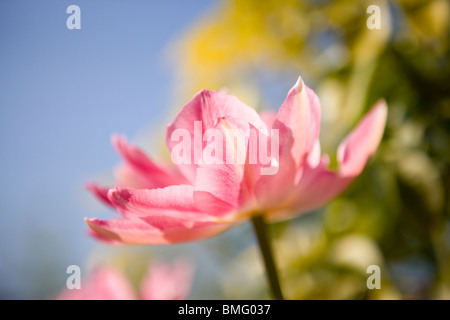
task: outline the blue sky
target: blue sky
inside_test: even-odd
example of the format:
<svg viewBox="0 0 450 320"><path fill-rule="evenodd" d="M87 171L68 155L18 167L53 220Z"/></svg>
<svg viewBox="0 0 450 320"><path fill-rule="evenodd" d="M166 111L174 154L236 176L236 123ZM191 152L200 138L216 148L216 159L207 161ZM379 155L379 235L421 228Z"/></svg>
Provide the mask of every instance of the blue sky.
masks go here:
<svg viewBox="0 0 450 320"><path fill-rule="evenodd" d="M168 45L199 17L209 9L214 1L197 0L193 1L43 1L10 1L0 1L0 199L2 203L0 217L0 298L28 298L45 297L52 293L65 276L65 267L70 264L82 264L87 254L96 243L85 235L86 227L82 217L102 214L95 201L83 188L83 184L107 173L120 161L110 145L110 134L119 132L131 137L152 125L156 126L169 115L172 88L172 71L166 57ZM81 8L81 30L70 30L65 26L68 15L65 10L72 3Z"/></svg>

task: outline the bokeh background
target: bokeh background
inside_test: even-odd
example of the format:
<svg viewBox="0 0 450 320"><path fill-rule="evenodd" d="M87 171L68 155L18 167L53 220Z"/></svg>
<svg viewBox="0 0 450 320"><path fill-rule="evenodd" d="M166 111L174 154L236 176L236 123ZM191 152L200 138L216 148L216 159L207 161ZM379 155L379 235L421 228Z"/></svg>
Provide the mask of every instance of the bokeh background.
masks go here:
<svg viewBox="0 0 450 320"><path fill-rule="evenodd" d="M193 243L170 246L107 247L87 237L83 216L109 218L113 213L102 206L83 187L86 182L113 183L113 168L121 161L110 145L111 133L121 133L154 156L167 157L162 140L165 126L181 107L200 89L227 89L249 105L259 109L278 109L299 74L317 93L322 103L321 147L333 158L338 143L377 99L385 98L389 107L387 127L378 152L351 187L325 207L292 220L270 225L285 296L290 299L450 299L450 47L450 5L447 0L349 1L209 0L157 2L149 1L17 1L7 0L0 3L0 222L0 299L51 299L65 286L67 265L77 264L85 275L98 264L110 264L122 269L137 286L148 262L158 259L172 260L181 255L195 261L196 273L190 299L269 299L262 265L251 229L247 224L214 238ZM81 30L68 30L66 9L71 3L81 7ZM381 267L381 290L368 290L366 267L374 264ZM366 25L368 5L378 5L381 11L381 29L369 30Z"/></svg>

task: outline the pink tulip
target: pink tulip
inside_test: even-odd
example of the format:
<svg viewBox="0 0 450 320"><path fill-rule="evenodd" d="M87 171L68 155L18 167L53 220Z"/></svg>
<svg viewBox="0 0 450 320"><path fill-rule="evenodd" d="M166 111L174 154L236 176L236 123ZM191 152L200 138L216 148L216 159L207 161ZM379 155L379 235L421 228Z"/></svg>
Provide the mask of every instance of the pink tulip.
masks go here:
<svg viewBox="0 0 450 320"><path fill-rule="evenodd" d="M85 219L88 225L98 239L114 244L167 244L197 240L214 236L258 214L271 221L291 218L299 214L322 206L340 193L361 173L369 159L375 152L383 135L387 114L387 107L384 101L377 102L357 126L339 145L337 155L338 169L329 170L329 157L321 154L319 139L321 105L315 93L299 78L277 113L264 113L260 115L235 97L221 92L202 90L184 107L167 129L166 142L173 159L178 159L175 166L156 163L136 147L128 144L123 137L113 136L113 144L126 163L117 171L118 186L112 189L89 185L89 189L104 202L120 212L120 218L111 220ZM208 134L223 133L220 146L211 157L219 162L212 163L205 158L213 140L208 140ZM191 147L179 152L180 143L188 136L195 138L187 144ZM245 138L241 144L230 136L229 132L238 132ZM270 161L263 160L262 151L265 143ZM219 161L228 158L245 160L242 162ZM251 150L259 150L256 162Z"/></svg>
<svg viewBox="0 0 450 320"><path fill-rule="evenodd" d="M178 260L172 266L165 263L158 262L150 267L140 286L139 294L136 293L131 284L127 279L124 274L113 268L104 266L98 268L83 281L81 281L81 289L65 289L58 295L57 299L62 300L167 300L181 300L186 299L190 289L193 271L191 265L182 260Z"/></svg>

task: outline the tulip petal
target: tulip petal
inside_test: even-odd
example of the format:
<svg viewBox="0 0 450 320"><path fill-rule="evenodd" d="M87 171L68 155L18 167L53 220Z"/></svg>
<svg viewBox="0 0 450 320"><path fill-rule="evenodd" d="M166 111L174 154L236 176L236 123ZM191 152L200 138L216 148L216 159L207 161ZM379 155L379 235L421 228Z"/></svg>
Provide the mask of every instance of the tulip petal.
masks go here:
<svg viewBox="0 0 450 320"><path fill-rule="evenodd" d="M275 174L262 176L256 184L255 189L261 210L265 210L273 205L273 203L280 203L292 190L300 178L303 171L303 164L308 160L314 160L309 155L314 151L319 134L320 128L320 103L315 93L304 84L300 77L297 82L289 92L274 120L272 124L272 130L278 130L279 140L278 165L278 169Z"/></svg>
<svg viewBox="0 0 450 320"><path fill-rule="evenodd" d="M113 135L112 140L113 145L117 151L125 161L132 172L132 176L130 172L125 172L121 171L119 177L120 180L124 180L125 177L131 177L131 184L127 183L128 179L124 181L120 181L122 185L128 185L132 184L136 185L136 181L140 184L145 183L145 188L155 188L164 187L170 185L184 184L186 181L181 174L176 171L176 168L164 167L153 162L145 153L135 146L129 144L124 137L117 135ZM132 177L139 177L138 179Z"/></svg>
<svg viewBox="0 0 450 320"><path fill-rule="evenodd" d="M187 185L175 185L157 189L127 189L117 187L109 190L108 198L113 205L127 217L145 217L151 215L155 215L159 216L163 215L187 220L188 219L211 221L216 219L212 216L199 211L194 201L194 187Z"/></svg>
<svg viewBox="0 0 450 320"><path fill-rule="evenodd" d="M217 235L227 230L231 225L230 223L220 222L206 222L191 220L186 221L165 216L149 216L144 218L109 220L89 219L85 219L88 226L94 231L104 237L125 244L139 244L143 245L160 244L168 244L185 242L199 240Z"/></svg>
<svg viewBox="0 0 450 320"><path fill-rule="evenodd" d="M250 144L257 144L259 132L257 128L245 121L244 120L225 117L220 119L215 127L221 134L223 138L223 147L222 158L214 157L219 162L206 165L205 161L198 167L195 185L194 199L197 205L205 212L214 212L215 216L227 213L232 214L237 207L245 206L245 204L254 200L253 187L259 175L259 171L261 167L260 163L252 164L249 163L249 152Z"/></svg>
<svg viewBox="0 0 450 320"><path fill-rule="evenodd" d="M307 164L313 168L316 167L320 164L321 160L321 149L320 142L321 141L317 140L313 148L309 154L307 158Z"/></svg>
<svg viewBox="0 0 450 320"><path fill-rule="evenodd" d="M203 206L204 210L217 210L216 206L224 204L227 210L237 206L240 189L240 184L242 180L247 148L249 127L247 122L228 117L219 119L214 128L218 134L217 138L222 139L220 145L222 149L221 156L216 154L208 160L213 163L207 163L205 154L202 162L197 169L195 185L195 191L196 202Z"/></svg>
<svg viewBox="0 0 450 320"><path fill-rule="evenodd" d="M107 238L103 236L91 229L87 229L86 234L91 237L100 242L104 244L115 246L121 246L125 245L121 242L110 238Z"/></svg>
<svg viewBox="0 0 450 320"><path fill-rule="evenodd" d="M126 244L159 244L164 243L162 232L157 228L151 226L138 219L103 220L97 219L96 218L90 219L85 218L85 221L92 230L103 238L110 239L114 242Z"/></svg>
<svg viewBox="0 0 450 320"><path fill-rule="evenodd" d="M260 116L261 120L266 124L267 129L271 130L274 121L275 121L277 114L277 112L271 110L261 111Z"/></svg>
<svg viewBox="0 0 450 320"><path fill-rule="evenodd" d="M387 106L385 101L381 100L376 103L368 114L361 120L357 126L341 143L338 148L337 156L340 167L339 167L341 175L346 176L356 176L360 174L364 168L368 159L374 154L382 138L387 117Z"/></svg>
<svg viewBox="0 0 450 320"><path fill-rule="evenodd" d="M166 133L166 144L171 152L178 142L172 140L172 135L175 130L179 129L183 129L190 133L190 137L194 140L191 144L191 163L187 164L177 164L180 170L188 180L194 183L198 161L200 157L200 152L195 151L196 148L201 151L205 146L206 143L202 140L205 131L216 126L219 120L224 117L240 119L249 123L258 128L266 128L265 124L259 117L256 111L240 101L237 97L221 92L205 90L200 90L191 101L186 104L173 122L168 125ZM201 122L201 130L199 140L195 139L197 134L194 129L195 122Z"/></svg>
<svg viewBox="0 0 450 320"><path fill-rule="evenodd" d="M323 156L319 165L313 168L309 164L305 164L304 172L299 183L290 196L286 197L282 203L271 212L269 214L269 220L274 221L283 220L299 214L313 210L323 205L328 201L332 199L349 185L352 179L340 176L339 173L329 170L328 165L329 161L327 156Z"/></svg>
<svg viewBox="0 0 450 320"><path fill-rule="evenodd" d="M186 299L188 295L191 286L193 273L193 267L187 261L179 259L172 265L158 261L152 264L144 278L140 290L142 300L177 300Z"/></svg>
<svg viewBox="0 0 450 320"><path fill-rule="evenodd" d="M130 284L124 275L112 268L106 267L102 267L96 269L88 278L83 281L80 289L72 290L67 289L60 294L57 298L59 300L134 300L137 298Z"/></svg>
<svg viewBox="0 0 450 320"><path fill-rule="evenodd" d="M327 156L323 156L318 166L311 165L311 163L306 163L301 179L292 195L278 209L283 210L285 204L292 209L284 214L278 214L275 212L270 215L272 220L278 220L287 218L295 214L312 210L320 207L343 191L363 170L367 162L374 153L380 142L384 131L387 115L387 107L384 101L377 102L369 113L364 117L353 131L343 140L338 149L338 157L339 167L338 171L333 171L328 169L329 161Z"/></svg>
<svg viewBox="0 0 450 320"><path fill-rule="evenodd" d="M302 165L307 155L313 148L319 136L320 128L320 103L318 98L314 92L304 84L300 77L297 82L289 92L278 113L271 128L280 130L280 145L289 145L290 149L284 149L280 153L280 166L282 165L284 157L290 156L294 161L296 170Z"/></svg>
<svg viewBox="0 0 450 320"><path fill-rule="evenodd" d="M219 215L229 212L238 206L238 202L240 189L240 183L242 179L236 173L233 165L223 164L221 165L209 165L208 168L198 168L194 197L195 201L200 209L205 212L209 212L210 214Z"/></svg>

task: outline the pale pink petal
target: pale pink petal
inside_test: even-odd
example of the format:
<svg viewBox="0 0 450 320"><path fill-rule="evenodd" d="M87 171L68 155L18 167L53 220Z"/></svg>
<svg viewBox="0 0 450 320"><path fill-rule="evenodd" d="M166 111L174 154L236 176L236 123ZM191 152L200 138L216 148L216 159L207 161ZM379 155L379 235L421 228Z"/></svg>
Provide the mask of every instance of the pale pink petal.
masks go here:
<svg viewBox="0 0 450 320"><path fill-rule="evenodd" d="M159 229L148 224L138 219L101 220L96 218L90 219L85 218L85 221L92 230L103 238L110 239L115 243L132 244L160 244L167 243L163 238L163 234Z"/></svg>
<svg viewBox="0 0 450 320"><path fill-rule="evenodd" d="M372 109L360 122L357 126L342 142L339 147L338 156L339 167L338 171L332 171L328 169L329 161L327 156L323 156L319 165L315 167L308 163L305 164L304 172L299 183L290 196L286 197L285 201L278 206L279 212L289 207L289 210L281 214L274 210L270 215L272 220L278 220L288 218L299 213L309 211L318 208L335 197L345 189L363 170L367 162L374 153L378 146L381 140L385 126L387 114L387 105L383 102L378 102Z"/></svg>
<svg viewBox="0 0 450 320"><path fill-rule="evenodd" d="M277 112L270 110L266 110L264 111L263 111L259 114L261 119L266 125L266 126L269 131L272 127L274 121L275 121L277 114Z"/></svg>
<svg viewBox="0 0 450 320"><path fill-rule="evenodd" d="M170 185L187 183L182 175L178 173L176 167L168 167L154 163L145 153L135 146L128 144L125 138L118 135L113 135L112 140L113 145L118 153L123 157L126 163L135 173L135 174L140 176L140 182L145 181L147 188L153 188L164 187ZM122 184L127 185L123 180ZM131 182L135 182L134 178Z"/></svg>
<svg viewBox="0 0 450 320"><path fill-rule="evenodd" d="M244 180L244 173L247 155L250 130L250 126L248 122L238 119L228 117L224 117L219 119L214 128L220 135L223 139L222 146L222 157L212 157L212 159L218 163L206 164L204 160L198 167L195 187L194 198L197 204L204 211L219 214L226 213L238 207L242 192L251 192L246 188L247 184Z"/></svg>
<svg viewBox="0 0 450 320"><path fill-rule="evenodd" d="M321 160L321 148L319 138L315 143L313 148L307 157L307 162L309 166L313 168L318 166L320 164Z"/></svg>
<svg viewBox="0 0 450 320"><path fill-rule="evenodd" d="M204 133L207 130L215 127L220 119L225 117L239 119L249 123L258 128L266 128L264 123L259 117L256 111L240 101L237 97L221 92L202 90L196 94L192 100L186 104L173 122L168 125L166 133L166 143L170 151L180 142L173 141L172 136L173 132L178 129L183 129L190 133L192 139L191 148L191 162L188 164L179 164L177 165L189 181L194 183L198 161L201 156L201 152L206 144L202 139ZM201 132L194 131L195 122L201 122Z"/></svg>
<svg viewBox="0 0 450 320"><path fill-rule="evenodd" d="M220 234L229 228L232 224L224 222L205 222L201 221L176 219L166 216L151 216L143 218L112 220L84 219L90 228L103 237L125 244L140 244L144 245L157 244L168 244L192 241L211 237Z"/></svg>
<svg viewBox="0 0 450 320"><path fill-rule="evenodd" d="M133 291L132 287L124 276L124 275L112 268L104 267L97 269L87 278L81 280L81 289L66 289L56 298L59 300L133 300L137 298Z"/></svg>
<svg viewBox="0 0 450 320"><path fill-rule="evenodd" d="M318 99L314 92L306 86L300 77L297 82L289 92L278 113L273 121L271 129L278 130L279 138L278 169L275 174L261 176L255 187L255 193L259 201L259 206L263 211L271 207L273 203L280 203L289 194L300 178L303 172L303 165L312 151L313 151L319 136L320 124L320 104Z"/></svg>
<svg viewBox="0 0 450 320"><path fill-rule="evenodd" d="M220 215L231 211L238 206L238 202L242 177L240 179L236 174L234 165L222 164L224 165L209 165L208 168L198 168L194 195L194 199L198 207L204 212L208 212L212 215Z"/></svg>
<svg viewBox="0 0 450 320"><path fill-rule="evenodd" d="M328 158L324 156L319 165L313 168L306 162L303 174L299 183L279 204L272 207L268 215L270 220L275 221L287 219L299 214L313 210L323 205L337 195L348 186L352 180L346 177L341 177L338 173L328 169Z"/></svg>
<svg viewBox="0 0 450 320"><path fill-rule="evenodd" d="M250 124L250 131L243 177L240 188L239 201L239 206L255 205L257 201L255 190L256 185L260 179L261 175L264 175L267 171L273 165L272 152L278 152L278 150L271 150L271 139L269 130L260 130ZM261 145L265 140L266 150L262 152ZM267 119L267 112L266 117Z"/></svg>
<svg viewBox="0 0 450 320"><path fill-rule="evenodd" d="M275 203L279 203L290 191L294 187L296 174L295 163L291 157L287 156L279 160L277 171L272 175L261 175L254 187L254 193L258 199L259 207L264 210L270 207ZM285 142L283 144L280 140L279 150L279 154L286 154L286 149L290 149L291 145Z"/></svg>
<svg viewBox="0 0 450 320"><path fill-rule="evenodd" d="M94 231L91 229L87 229L86 232L87 235L104 244L115 246L123 246L125 245L121 242L110 238L107 238Z"/></svg>
<svg viewBox="0 0 450 320"><path fill-rule="evenodd" d="M193 266L185 260L180 259L171 264L164 263L160 261L154 263L150 266L146 275L142 283L140 291L142 300L182 300L186 299L191 288L193 273Z"/></svg>
<svg viewBox="0 0 450 320"><path fill-rule="evenodd" d="M312 149L319 136L320 128L320 103L318 98L314 92L304 84L300 77L297 82L289 92L278 113L271 128L280 130L280 145L287 144L290 148L283 149L283 152L280 152L280 167L283 162L283 158L289 156L293 159L297 169L302 165L307 155Z"/></svg>
<svg viewBox="0 0 450 320"><path fill-rule="evenodd" d="M337 156L340 167L339 167L341 175L346 176L356 176L360 174L364 168L368 160L376 151L383 135L387 116L387 106L385 101L381 100L376 103L368 114L361 120L357 126L342 142L338 148L338 152Z"/></svg>
<svg viewBox="0 0 450 320"><path fill-rule="evenodd" d="M194 186L186 185L176 185L158 189L127 189L117 187L109 190L108 197L111 203L121 212L127 217L145 217L151 215L163 216L162 215L183 219L185 220L190 219L208 221L217 220L212 216L200 211L194 201Z"/></svg>

